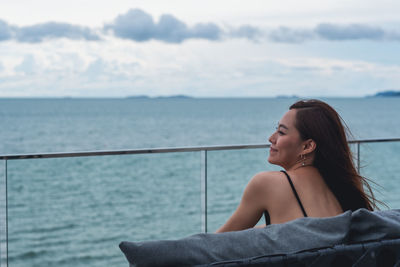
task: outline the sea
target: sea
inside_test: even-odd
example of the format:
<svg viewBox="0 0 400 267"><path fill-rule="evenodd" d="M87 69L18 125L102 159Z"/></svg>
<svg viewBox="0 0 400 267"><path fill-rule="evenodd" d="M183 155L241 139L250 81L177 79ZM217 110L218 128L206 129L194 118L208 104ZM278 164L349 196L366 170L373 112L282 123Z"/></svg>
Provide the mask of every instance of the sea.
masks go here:
<svg viewBox="0 0 400 267"><path fill-rule="evenodd" d="M182 238L202 231L202 161L202 153L197 151L173 153L39 159L0 160L1 265L5 265L7 249L5 245L6 229L8 233L8 266L128 266L127 262L118 246L121 241L137 241ZM111 150L249 144L266 144L281 117L298 98L170 98L77 99L73 98L43 99L0 99L0 155ZM207 157L207 232L213 232L227 220L237 206L244 188L253 175L261 171L281 169L267 162L267 149L209 151ZM350 139L383 139L400 137L400 97L366 97L362 98L322 98L338 111L352 133ZM377 198L385 203L380 209L400 208L400 142L360 144L360 173L369 178ZM6 204L8 219L7 229L5 225ZM354 153L358 147L351 145ZM7 177L7 200L5 183Z"/></svg>

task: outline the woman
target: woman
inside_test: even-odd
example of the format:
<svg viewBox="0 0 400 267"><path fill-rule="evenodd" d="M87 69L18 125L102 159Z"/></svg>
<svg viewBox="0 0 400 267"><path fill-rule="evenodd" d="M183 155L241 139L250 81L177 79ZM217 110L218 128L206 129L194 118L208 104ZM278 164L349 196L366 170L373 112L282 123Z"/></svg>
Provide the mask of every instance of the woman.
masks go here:
<svg viewBox="0 0 400 267"><path fill-rule="evenodd" d="M318 100L309 100L295 102L281 119L276 130L268 139L271 143L268 161L272 164L280 165L285 171L277 172L263 172L254 176L248 184L244 192L239 206L231 217L217 232L223 232L241 230L253 227L259 220L264 213L266 224L273 224L282 223L303 217L328 217L337 215L347 210L354 210L364 208L371 210L376 207L372 191L366 180L357 173L348 144L344 127L338 114L330 105ZM368 195L363 188L364 184L368 190Z"/></svg>

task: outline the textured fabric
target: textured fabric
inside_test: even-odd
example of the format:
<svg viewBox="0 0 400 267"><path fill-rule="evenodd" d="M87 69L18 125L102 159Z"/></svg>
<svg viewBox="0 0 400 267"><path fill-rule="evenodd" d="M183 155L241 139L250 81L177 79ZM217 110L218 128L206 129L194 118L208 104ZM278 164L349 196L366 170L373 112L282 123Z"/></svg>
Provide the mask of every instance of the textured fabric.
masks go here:
<svg viewBox="0 0 400 267"><path fill-rule="evenodd" d="M315 248L303 250L294 253L278 254L266 254L261 256L244 258L236 260L221 261L203 265L196 265L200 267L223 266L227 267L258 266L269 266L273 267L294 266L324 267L329 266L344 266L363 267L368 266L375 267L385 267L400 266L400 210L383 211L371 212L364 209L360 209L352 214L349 234L345 243L321 248Z"/></svg>
<svg viewBox="0 0 400 267"><path fill-rule="evenodd" d="M400 210L395 210L379 212L371 212L363 208L354 212L348 211L338 216L326 218L301 218L287 223L270 225L262 229L251 229L240 231L216 234L196 234L183 239L140 242L122 242L119 246L132 266L176 266L199 265L215 262L248 258L265 255L286 254L308 249L326 247L341 244L353 243L363 241L400 237Z"/></svg>
<svg viewBox="0 0 400 267"><path fill-rule="evenodd" d="M270 225L265 228L215 234L196 234L183 239L177 240L150 241L144 242L121 242L120 247L125 254L129 262L135 266L175 266L204 264L219 261L257 256L267 254L286 253L314 247L328 246L344 242L348 234L348 230L350 226L351 212L347 212L335 217L317 219L309 218L302 218L283 224L276 224Z"/></svg>
<svg viewBox="0 0 400 267"><path fill-rule="evenodd" d="M203 265L196 265L196 267L213 267L217 266L232 267L259 267L263 266L274 267L286 267L290 266L305 267L344 267L348 266L357 267L387 267L400 266L400 238L396 239L392 239L379 241L368 241L345 245L336 245L331 247L307 250L294 253L271 255L235 260L219 262Z"/></svg>
<svg viewBox="0 0 400 267"><path fill-rule="evenodd" d="M385 211L379 211L371 212L365 209L360 209L352 213L351 226L350 224L349 234L347 242L352 243L363 241L376 240L399 238L400 236L400 209L389 210Z"/></svg>

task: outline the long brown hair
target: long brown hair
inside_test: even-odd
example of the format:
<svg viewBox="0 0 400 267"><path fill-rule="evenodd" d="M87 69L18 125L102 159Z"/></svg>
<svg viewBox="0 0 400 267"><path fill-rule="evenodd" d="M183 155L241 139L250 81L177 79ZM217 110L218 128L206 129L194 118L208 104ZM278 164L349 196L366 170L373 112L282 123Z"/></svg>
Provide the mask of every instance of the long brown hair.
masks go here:
<svg viewBox="0 0 400 267"><path fill-rule="evenodd" d="M312 99L314 100L300 100L289 107L296 110L296 121L295 125L299 132L303 140L311 139L315 141L316 145L315 155L313 164L319 171L325 182L336 197L341 205L343 211L350 210L354 211L360 208L365 208L371 210L377 207L375 198L366 178L362 177L357 171L355 167L351 151L349 147L346 135L346 130L350 133L346 125L338 113L330 106L324 102ZM364 187L367 188L368 192L365 192Z"/></svg>

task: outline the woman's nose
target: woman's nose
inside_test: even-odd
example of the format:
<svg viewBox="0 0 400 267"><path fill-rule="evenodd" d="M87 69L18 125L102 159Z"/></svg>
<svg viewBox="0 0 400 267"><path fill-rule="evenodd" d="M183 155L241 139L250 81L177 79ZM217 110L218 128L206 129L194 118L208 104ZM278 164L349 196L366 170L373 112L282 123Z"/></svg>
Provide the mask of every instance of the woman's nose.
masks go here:
<svg viewBox="0 0 400 267"><path fill-rule="evenodd" d="M275 137L275 133L274 133L269 137L268 141L271 143L274 143L275 140L274 135Z"/></svg>

